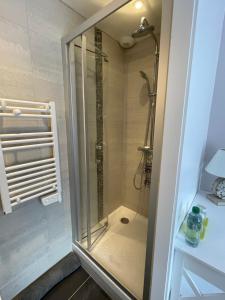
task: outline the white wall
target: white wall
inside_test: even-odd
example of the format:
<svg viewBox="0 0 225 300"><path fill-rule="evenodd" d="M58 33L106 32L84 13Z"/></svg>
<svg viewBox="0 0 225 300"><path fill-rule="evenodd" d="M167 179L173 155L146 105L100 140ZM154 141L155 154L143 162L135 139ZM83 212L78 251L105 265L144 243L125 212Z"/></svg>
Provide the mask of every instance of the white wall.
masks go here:
<svg viewBox="0 0 225 300"><path fill-rule="evenodd" d="M225 51L225 21L223 27L223 34L221 44L219 60L217 71L216 80L214 91L212 106L211 110L209 126L206 147L203 164L203 168L201 182L201 189L206 191L210 190L212 183L215 178L214 176L209 174L205 172L204 168L209 161L217 150L217 149L221 148L225 148L225 136L224 132L225 126L225 59L224 55Z"/></svg>
<svg viewBox="0 0 225 300"><path fill-rule="evenodd" d="M154 244L154 262L151 292L152 299L168 299L172 265L172 260L174 247L173 240L180 223L198 189L198 184L204 149L206 144L208 125L215 81L223 24L225 5L224 0L217 1L215 6L210 0L189 1L185 0L174 0L170 50L169 69L168 76L162 152L161 165L159 183L156 230ZM149 226L149 231L151 231L152 222L150 217ZM154 173L154 160L153 162L153 175ZM196 20L191 27L193 20Z"/></svg>
<svg viewBox="0 0 225 300"><path fill-rule="evenodd" d="M63 202L46 207L42 206L38 200L31 201L11 214L5 216L0 211L0 294L4 299L10 299L18 292L44 272L71 250L71 232L67 157L66 134L65 124L63 80L61 49L61 37L71 31L74 27L82 22L82 18L70 9L57 0L0 0L0 97L15 98L29 100L45 101L52 100L56 102L57 120L59 134L63 195Z"/></svg>
<svg viewBox="0 0 225 300"><path fill-rule="evenodd" d="M202 162L206 144L210 113L213 95L220 47L225 5L223 0L219 1L212 11L210 5L207 1L200 0L198 3L193 45L193 51L191 60L189 77L190 81L186 87L187 93L187 107L185 123L184 134L182 149L182 157L180 169L180 177L178 194L177 213L177 225L180 225L198 190L199 184L199 179L201 172Z"/></svg>
<svg viewBox="0 0 225 300"><path fill-rule="evenodd" d="M180 148L182 144L183 126L185 107L187 101L186 92L187 77L190 58L190 46L192 43L192 33L195 7L195 0L177 0L173 1L163 0L162 33L160 51L163 55L159 62L159 84L163 89L158 88L159 92L157 99L156 114L156 134L154 140L154 144L156 153L161 151L161 156L154 153L153 162L153 189L150 194L152 201L150 202L149 213L150 217L148 226L151 242L154 246L154 253L151 254L154 258L152 276L149 280L151 287L151 299L160 299L167 300L170 286L171 268L171 258L173 254L173 245L172 245L175 214L174 212L177 193L177 184L179 176L180 152ZM156 226L154 223L155 211L156 209ZM159 170L156 170L155 164ZM154 208L154 199L156 203ZM170 25L172 27L170 33ZM155 233L153 230L155 225ZM149 262L149 269L151 267Z"/></svg>

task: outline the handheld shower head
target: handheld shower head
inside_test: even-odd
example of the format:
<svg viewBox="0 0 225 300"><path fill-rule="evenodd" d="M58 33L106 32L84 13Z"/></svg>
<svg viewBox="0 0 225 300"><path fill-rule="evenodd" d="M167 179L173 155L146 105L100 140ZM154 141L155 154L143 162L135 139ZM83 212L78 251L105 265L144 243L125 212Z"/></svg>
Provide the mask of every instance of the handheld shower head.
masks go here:
<svg viewBox="0 0 225 300"><path fill-rule="evenodd" d="M147 75L144 71L141 70L139 71L141 76L146 82L148 93L150 96L151 92L150 83L149 79Z"/></svg>
<svg viewBox="0 0 225 300"><path fill-rule="evenodd" d="M146 73L144 71L140 70L139 72L140 72L142 78L148 81L149 81L148 77Z"/></svg>

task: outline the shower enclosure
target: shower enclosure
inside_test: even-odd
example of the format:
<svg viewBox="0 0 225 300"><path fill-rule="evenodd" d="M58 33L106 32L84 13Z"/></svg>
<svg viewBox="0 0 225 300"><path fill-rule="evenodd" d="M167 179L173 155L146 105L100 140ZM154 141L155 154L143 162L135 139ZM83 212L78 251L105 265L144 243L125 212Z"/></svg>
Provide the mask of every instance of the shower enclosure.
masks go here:
<svg viewBox="0 0 225 300"><path fill-rule="evenodd" d="M104 32L104 23L93 20L84 27L80 27L76 34L63 41L66 45L65 54L67 65L65 75L68 104L67 108L68 128L69 139L72 143L69 148L70 164L70 191L75 200L71 202L73 213L72 218L75 250L97 265L108 278L115 283L119 294L124 296L117 299L142 299L144 283L147 234L149 194L151 180L155 115L159 52L158 37L155 32L153 25L149 25L147 18L137 18L136 28L129 28L128 34L134 38L134 46L129 49L124 49L117 39ZM139 160L140 162L137 170L135 170ZM114 23L112 18L108 24ZM125 3L130 1L119 1Z"/></svg>

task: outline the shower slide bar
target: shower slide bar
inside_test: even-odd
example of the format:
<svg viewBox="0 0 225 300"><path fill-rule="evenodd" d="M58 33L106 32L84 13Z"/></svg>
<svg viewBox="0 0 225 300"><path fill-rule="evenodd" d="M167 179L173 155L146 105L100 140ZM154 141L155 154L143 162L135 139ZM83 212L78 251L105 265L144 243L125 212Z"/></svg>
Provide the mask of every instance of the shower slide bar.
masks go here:
<svg viewBox="0 0 225 300"><path fill-rule="evenodd" d="M61 202L61 183L57 128L55 106L54 102L35 102L22 100L4 99L0 99L0 120L11 116L14 120L30 118L35 120L37 118L44 119L48 118L48 123L49 131L31 132L22 132L18 133L14 132L0 133L0 187L2 207L5 214L11 213L13 207L36 198L40 198L43 205L48 205L55 202ZM25 156L28 150L47 148L51 154L47 150L48 157L31 160L27 162L7 164L8 159L7 155L14 155L17 159L17 153ZM34 130L32 126L29 130ZM46 126L46 122L42 125ZM33 154L31 152L28 157ZM41 156L42 151L39 152Z"/></svg>

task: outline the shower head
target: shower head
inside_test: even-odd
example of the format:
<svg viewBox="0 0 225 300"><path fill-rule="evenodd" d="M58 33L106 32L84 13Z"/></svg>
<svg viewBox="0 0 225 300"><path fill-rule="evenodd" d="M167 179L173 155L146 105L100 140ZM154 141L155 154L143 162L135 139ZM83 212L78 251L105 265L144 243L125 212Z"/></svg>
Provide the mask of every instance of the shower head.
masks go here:
<svg viewBox="0 0 225 300"><path fill-rule="evenodd" d="M132 33L132 37L135 38L139 38L150 34L152 37L155 43L156 50L155 52L157 56L159 53L159 46L157 38L154 32L155 27L154 26L149 24L148 19L147 21L146 17L142 17L139 25L137 30Z"/></svg>
<svg viewBox="0 0 225 300"><path fill-rule="evenodd" d="M144 16L143 18L142 16L141 21L139 25L137 30L132 33L132 37L135 38L143 37L144 36L150 34L152 34L154 30L154 26L150 25L148 21Z"/></svg>

